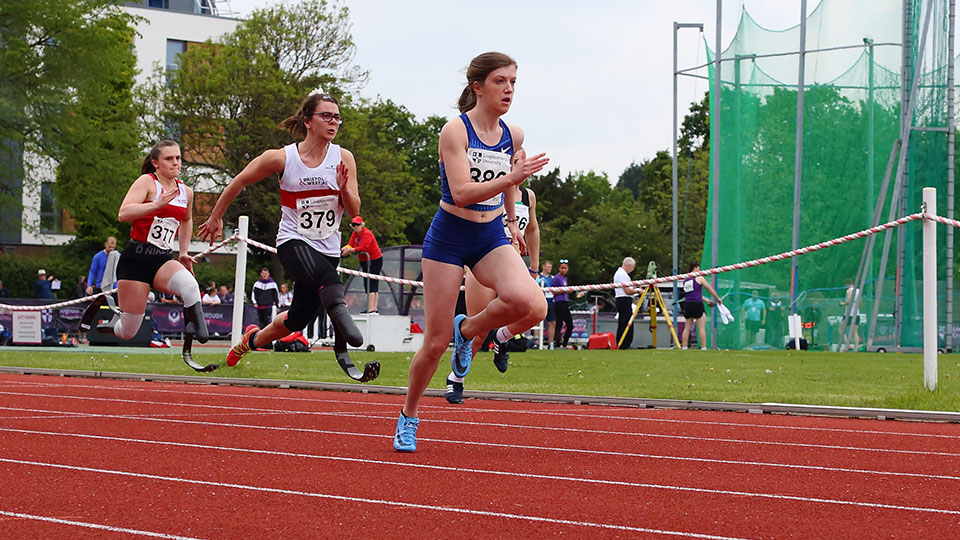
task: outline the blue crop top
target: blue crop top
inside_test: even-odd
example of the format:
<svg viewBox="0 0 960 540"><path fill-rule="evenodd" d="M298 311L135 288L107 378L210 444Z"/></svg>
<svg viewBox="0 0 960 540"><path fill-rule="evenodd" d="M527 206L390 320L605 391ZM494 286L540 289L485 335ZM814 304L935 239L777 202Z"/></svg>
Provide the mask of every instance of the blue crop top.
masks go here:
<svg viewBox="0 0 960 540"><path fill-rule="evenodd" d="M510 172L511 164L511 158L514 152L512 137L507 126L502 120L498 120L503 133L499 142L494 146L488 146L479 139L466 113L462 113L459 118L464 122L467 131L468 141L467 156L470 163L470 180L474 182L483 182L493 180ZM492 197L479 203L467 205L466 209L477 211L490 211L495 210L503 205L503 193L498 193ZM451 193L443 162L440 166L441 178L441 200L450 204L456 205Z"/></svg>

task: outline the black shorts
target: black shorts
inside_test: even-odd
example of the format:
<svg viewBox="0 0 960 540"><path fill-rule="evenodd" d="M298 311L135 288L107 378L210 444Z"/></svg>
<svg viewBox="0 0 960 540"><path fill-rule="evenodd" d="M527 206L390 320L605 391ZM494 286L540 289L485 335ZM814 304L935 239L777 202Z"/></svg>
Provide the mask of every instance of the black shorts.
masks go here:
<svg viewBox="0 0 960 540"><path fill-rule="evenodd" d="M705 311L703 302L688 302L683 303L683 314L686 319L697 319L704 315Z"/></svg>
<svg viewBox="0 0 960 540"><path fill-rule="evenodd" d="M339 281L339 276L336 271L340 257L328 256L320 253L301 240L290 240L278 245L278 257L287 275L294 279L293 299L287 313L285 324L288 330L295 331L303 329L312 319L318 315L322 307L319 291L322 287Z"/></svg>
<svg viewBox="0 0 960 540"><path fill-rule="evenodd" d="M131 240L123 251L117 266L117 279L143 282L152 286L157 273L164 264L172 259L172 250L163 250L151 244L135 240Z"/></svg>
<svg viewBox="0 0 960 540"><path fill-rule="evenodd" d="M360 261L360 267L362 272L380 275L381 274L383 263L383 258L379 257L370 261ZM377 293L379 289L379 284L381 280L377 279L364 278L364 289L370 293Z"/></svg>

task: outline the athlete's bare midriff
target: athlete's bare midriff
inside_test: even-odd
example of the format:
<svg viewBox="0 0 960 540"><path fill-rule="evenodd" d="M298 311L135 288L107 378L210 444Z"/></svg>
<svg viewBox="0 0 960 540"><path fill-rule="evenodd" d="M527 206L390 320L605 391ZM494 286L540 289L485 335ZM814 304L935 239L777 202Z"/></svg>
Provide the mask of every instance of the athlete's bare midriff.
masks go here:
<svg viewBox="0 0 960 540"><path fill-rule="evenodd" d="M447 212L462 219L477 223L487 223L497 218L502 215L504 210L502 206L490 211L477 211L459 207L441 200L440 207Z"/></svg>

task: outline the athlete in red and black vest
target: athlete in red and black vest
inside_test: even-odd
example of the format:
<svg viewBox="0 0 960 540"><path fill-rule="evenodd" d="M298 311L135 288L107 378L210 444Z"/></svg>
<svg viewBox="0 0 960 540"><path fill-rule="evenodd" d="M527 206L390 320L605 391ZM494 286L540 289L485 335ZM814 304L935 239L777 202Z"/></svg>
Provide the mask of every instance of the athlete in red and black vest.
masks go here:
<svg viewBox="0 0 960 540"><path fill-rule="evenodd" d="M131 239L124 250L117 267L119 314L109 323L98 327L99 332L112 334L122 339L129 339L136 335L140 327L151 287L183 299L184 308L185 334L195 335L201 343L208 341L208 333L201 306L200 290L192 271L193 258L188 253L193 228L192 213L193 191L179 180L181 164L181 152L177 142L162 139L154 145L142 164L142 174L129 189L119 209L118 217L120 222L131 222ZM171 257L174 244L178 244L179 256L175 259Z"/></svg>

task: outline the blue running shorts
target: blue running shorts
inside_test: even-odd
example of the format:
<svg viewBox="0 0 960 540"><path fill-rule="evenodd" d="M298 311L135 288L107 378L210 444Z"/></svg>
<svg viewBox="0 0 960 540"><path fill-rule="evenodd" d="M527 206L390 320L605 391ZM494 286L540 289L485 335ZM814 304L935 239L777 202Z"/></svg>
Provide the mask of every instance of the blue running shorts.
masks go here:
<svg viewBox="0 0 960 540"><path fill-rule="evenodd" d="M453 215L440 208L433 219L424 239L422 254L422 258L438 261L461 267L465 265L472 268L488 253L499 246L511 244L504 232L502 219L499 215L488 223L476 223Z"/></svg>

